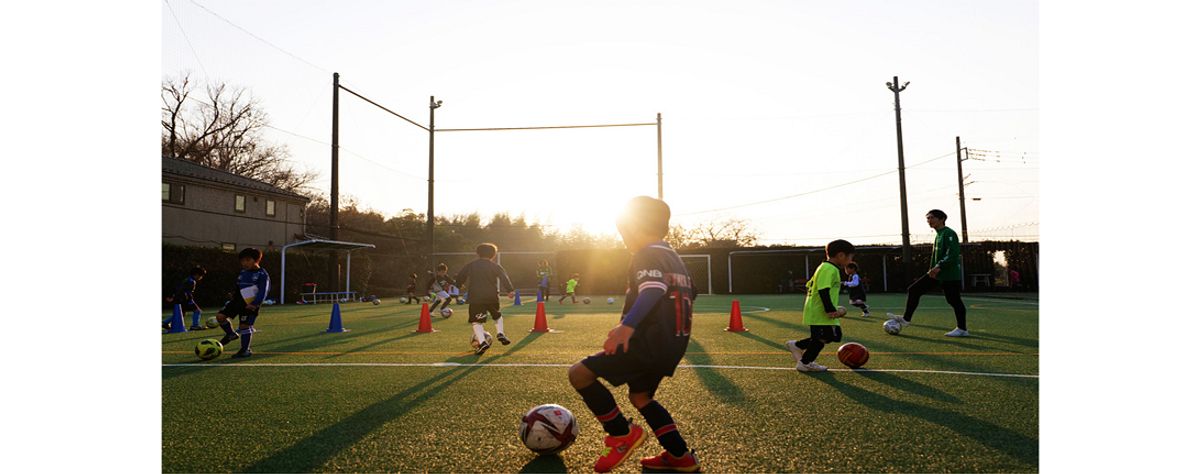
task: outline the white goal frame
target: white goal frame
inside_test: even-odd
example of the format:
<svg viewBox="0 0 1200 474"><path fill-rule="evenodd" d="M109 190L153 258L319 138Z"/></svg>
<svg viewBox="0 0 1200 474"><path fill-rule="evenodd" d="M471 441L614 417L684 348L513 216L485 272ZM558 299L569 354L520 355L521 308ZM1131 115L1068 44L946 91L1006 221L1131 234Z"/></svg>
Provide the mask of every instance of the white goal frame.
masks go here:
<svg viewBox="0 0 1200 474"><path fill-rule="evenodd" d="M693 258L697 259L702 258L705 260L707 269L707 287L708 291L703 293L698 293L696 294L713 295L712 266L712 259L710 254L678 254L683 259Z"/></svg>

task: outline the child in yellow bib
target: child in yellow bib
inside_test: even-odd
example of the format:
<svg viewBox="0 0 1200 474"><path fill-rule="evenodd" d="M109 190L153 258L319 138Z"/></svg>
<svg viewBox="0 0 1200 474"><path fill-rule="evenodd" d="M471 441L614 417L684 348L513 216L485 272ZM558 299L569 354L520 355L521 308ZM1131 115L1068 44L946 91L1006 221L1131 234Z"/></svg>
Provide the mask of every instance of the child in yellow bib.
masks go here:
<svg viewBox="0 0 1200 474"><path fill-rule="evenodd" d="M841 268L853 261L855 249L850 242L839 239L826 244L827 260L821 264L806 285L807 293L803 315L803 323L810 327L810 337L799 341L791 340L784 343L797 361L796 369L801 372L826 371L827 367L815 363L815 359L826 344L842 341L840 318L845 315L845 310L836 306L841 286Z"/></svg>

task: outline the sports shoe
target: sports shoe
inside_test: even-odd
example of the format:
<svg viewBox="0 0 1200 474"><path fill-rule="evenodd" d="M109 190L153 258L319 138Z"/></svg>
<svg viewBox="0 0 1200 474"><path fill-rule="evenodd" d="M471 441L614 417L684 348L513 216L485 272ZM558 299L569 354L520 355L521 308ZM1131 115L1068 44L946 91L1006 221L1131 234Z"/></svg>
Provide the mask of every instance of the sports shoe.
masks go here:
<svg viewBox="0 0 1200 474"><path fill-rule="evenodd" d="M951 331L946 333L945 336L950 337L965 337L969 336L969 332L960 328L956 328Z"/></svg>
<svg viewBox="0 0 1200 474"><path fill-rule="evenodd" d="M240 351L236 353L231 356L233 358L247 358L252 356L252 351L248 350L244 351Z"/></svg>
<svg viewBox="0 0 1200 474"><path fill-rule="evenodd" d="M229 343L240 339L240 335L239 337L236 333L233 334L226 334L220 341L223 346L229 344Z"/></svg>
<svg viewBox="0 0 1200 474"><path fill-rule="evenodd" d="M604 440L606 448L594 465L594 471L599 472L609 472L630 457L646 438L645 430L632 422L629 426L629 433L623 436L606 436Z"/></svg>
<svg viewBox="0 0 1200 474"><path fill-rule="evenodd" d="M657 456L642 458L641 463L644 469L659 471L688 472L686 473L699 472L700 466L693 450L678 458L672 456L665 450Z"/></svg>
<svg viewBox="0 0 1200 474"><path fill-rule="evenodd" d="M805 349L798 348L796 340L789 340L784 344L792 354L797 363L800 363Z"/></svg>
<svg viewBox="0 0 1200 474"><path fill-rule="evenodd" d="M491 346L490 340L485 340L475 349L475 355L481 355L488 350Z"/></svg>
<svg viewBox="0 0 1200 474"><path fill-rule="evenodd" d="M899 315L891 313L887 313L887 318L898 321L901 325L901 327L906 327L911 323L904 319L903 315Z"/></svg>
<svg viewBox="0 0 1200 474"><path fill-rule="evenodd" d="M502 333L497 333L496 338L503 345L507 345L511 343L511 341Z"/></svg>
<svg viewBox="0 0 1200 474"><path fill-rule="evenodd" d="M826 371L827 367L815 363L815 361L807 364L801 363L797 363L796 370L800 372L817 372Z"/></svg>
<svg viewBox="0 0 1200 474"><path fill-rule="evenodd" d="M193 325L188 329L192 331L203 330L207 329L207 327L197 325Z"/></svg>

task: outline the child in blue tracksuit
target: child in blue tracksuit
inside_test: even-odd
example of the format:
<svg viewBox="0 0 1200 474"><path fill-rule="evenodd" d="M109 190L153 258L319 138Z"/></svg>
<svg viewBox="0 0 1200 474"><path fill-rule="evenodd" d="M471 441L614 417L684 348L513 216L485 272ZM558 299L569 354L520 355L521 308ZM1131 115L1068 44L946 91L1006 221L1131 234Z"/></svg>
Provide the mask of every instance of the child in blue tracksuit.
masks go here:
<svg viewBox="0 0 1200 474"><path fill-rule="evenodd" d="M253 248L245 248L239 254L239 262L242 269L237 278L237 291L217 316L218 323L226 334L220 342L224 345L240 338L241 349L231 357L238 358L250 357L252 353L250 349L251 339L254 332L254 325L259 309L269 290L270 279L266 271L260 267L262 252ZM238 330L235 334L229 319L235 317L239 318Z"/></svg>
<svg viewBox="0 0 1200 474"><path fill-rule="evenodd" d="M194 293L199 282L206 276L206 271L203 267L197 266L190 271L189 276L182 281L176 288L174 293L166 298L167 303L180 305L183 311L192 311L192 321L190 330L202 330L207 328L200 324L201 315L202 313L200 308L194 300ZM173 318L173 314L163 321L162 329L170 329L170 324Z"/></svg>

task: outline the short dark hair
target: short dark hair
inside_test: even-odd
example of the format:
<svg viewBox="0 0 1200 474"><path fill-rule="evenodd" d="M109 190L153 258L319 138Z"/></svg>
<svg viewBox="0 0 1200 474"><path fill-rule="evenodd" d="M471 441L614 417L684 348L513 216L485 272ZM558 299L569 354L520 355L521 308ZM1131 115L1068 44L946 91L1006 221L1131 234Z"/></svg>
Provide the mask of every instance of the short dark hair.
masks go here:
<svg viewBox="0 0 1200 474"><path fill-rule="evenodd" d="M646 196L638 196L629 201L621 218L623 223L644 233L658 237L666 236L669 230L669 224L671 213L669 205L661 200Z"/></svg>
<svg viewBox="0 0 1200 474"><path fill-rule="evenodd" d="M482 243L476 247L476 253L478 257L485 258L491 258L495 256L498 252L498 246L492 243Z"/></svg>
<svg viewBox="0 0 1200 474"><path fill-rule="evenodd" d="M437 271L448 271L448 266L444 263L440 263L436 266Z"/></svg>
<svg viewBox="0 0 1200 474"><path fill-rule="evenodd" d="M200 276L202 277L206 275L206 269L201 266L194 266L190 272L190 276Z"/></svg>
<svg viewBox="0 0 1200 474"><path fill-rule="evenodd" d="M239 260L247 258L253 259L256 263L257 262L261 261L262 256L262 252L256 248L252 248L248 247L241 250L238 256Z"/></svg>
<svg viewBox="0 0 1200 474"><path fill-rule="evenodd" d="M856 263L850 262L852 263L847 264L846 268L849 269L858 270L858 266Z"/></svg>
<svg viewBox="0 0 1200 474"><path fill-rule="evenodd" d="M947 214L943 211L939 209L933 209L926 213L927 216L931 215L936 218L943 220L943 221L947 219Z"/></svg>
<svg viewBox="0 0 1200 474"><path fill-rule="evenodd" d="M827 256L831 257L836 255L839 253L851 254L855 252L855 247L849 242L842 239L838 239L828 243L825 248Z"/></svg>

